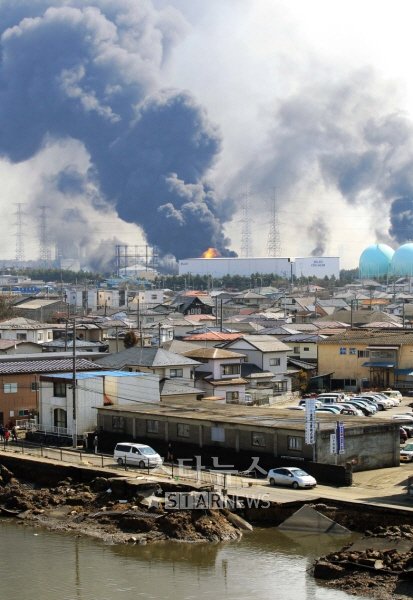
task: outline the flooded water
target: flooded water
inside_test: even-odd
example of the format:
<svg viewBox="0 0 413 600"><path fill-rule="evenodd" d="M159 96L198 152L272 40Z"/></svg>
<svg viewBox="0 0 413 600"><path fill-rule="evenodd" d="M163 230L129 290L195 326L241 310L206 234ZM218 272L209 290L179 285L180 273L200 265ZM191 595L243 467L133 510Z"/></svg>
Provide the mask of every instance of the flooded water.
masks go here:
<svg viewBox="0 0 413 600"><path fill-rule="evenodd" d="M322 536L280 533L277 529L258 529L248 534L239 543L193 545L169 543L147 546L108 546L94 540L19 526L9 520L0 520L1 551L0 576L3 597L9 600L128 600L146 599L161 600L247 600L254 599L311 600L343 600L356 597L339 591L323 588L307 572L315 558L341 547L345 539Z"/></svg>

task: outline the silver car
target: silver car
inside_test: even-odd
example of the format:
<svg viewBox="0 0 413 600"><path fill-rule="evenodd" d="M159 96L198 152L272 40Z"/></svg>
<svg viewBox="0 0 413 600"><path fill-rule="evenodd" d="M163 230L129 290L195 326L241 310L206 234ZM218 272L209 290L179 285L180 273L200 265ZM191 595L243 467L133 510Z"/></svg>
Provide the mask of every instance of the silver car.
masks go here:
<svg viewBox="0 0 413 600"><path fill-rule="evenodd" d="M269 470L267 476L270 485L281 485L290 486L295 489L300 488L314 488L317 484L316 479L301 469L296 467L281 467Z"/></svg>

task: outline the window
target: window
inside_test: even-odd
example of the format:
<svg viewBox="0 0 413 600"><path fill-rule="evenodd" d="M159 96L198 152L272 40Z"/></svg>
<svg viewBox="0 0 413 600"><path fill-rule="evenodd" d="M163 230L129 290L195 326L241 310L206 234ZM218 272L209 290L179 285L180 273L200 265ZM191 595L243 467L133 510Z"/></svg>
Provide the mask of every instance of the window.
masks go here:
<svg viewBox="0 0 413 600"><path fill-rule="evenodd" d="M49 341L53 340L53 333L52 331L48 331L47 334L47 340Z"/></svg>
<svg viewBox="0 0 413 600"><path fill-rule="evenodd" d="M303 450L303 438L301 437L291 436L287 436L287 444L288 450L301 451Z"/></svg>
<svg viewBox="0 0 413 600"><path fill-rule="evenodd" d="M305 347L304 346L303 351L307 351L306 352L310 351L310 348L309 347Z"/></svg>
<svg viewBox="0 0 413 600"><path fill-rule="evenodd" d="M27 339L27 334L25 333L17 333L16 335L16 339L19 341L26 341Z"/></svg>
<svg viewBox="0 0 413 600"><path fill-rule="evenodd" d="M153 433L157 434L159 431L159 421L157 420L147 420L146 423L146 429L147 433Z"/></svg>
<svg viewBox="0 0 413 600"><path fill-rule="evenodd" d="M123 432L125 429L125 418L121 416L112 416L112 430L115 431Z"/></svg>
<svg viewBox="0 0 413 600"><path fill-rule="evenodd" d="M352 355L357 355L357 349L355 348L350 348L349 350L349 354Z"/></svg>
<svg viewBox="0 0 413 600"><path fill-rule="evenodd" d="M56 397L66 397L66 384L63 382L54 382L53 385L53 396Z"/></svg>
<svg viewBox="0 0 413 600"><path fill-rule="evenodd" d="M252 435L252 445L256 447L266 447L265 436L263 433L252 432L251 437Z"/></svg>
<svg viewBox="0 0 413 600"><path fill-rule="evenodd" d="M177 425L177 436L179 437L183 437L188 438L189 436L189 424L179 423Z"/></svg>
<svg viewBox="0 0 413 600"><path fill-rule="evenodd" d="M216 442L224 442L225 440L225 431L224 427L211 427L211 441Z"/></svg>
<svg viewBox="0 0 413 600"><path fill-rule="evenodd" d="M340 347L339 351L340 355L346 355L347 353L347 349L344 347Z"/></svg>
<svg viewBox="0 0 413 600"><path fill-rule="evenodd" d="M43 332L38 332L37 335L37 340L39 341L43 341Z"/></svg>
<svg viewBox="0 0 413 600"><path fill-rule="evenodd" d="M5 383L3 386L3 390L5 394L10 393L17 393L18 385L17 383Z"/></svg>
<svg viewBox="0 0 413 600"><path fill-rule="evenodd" d="M153 300L157 300L157 294L151 294L151 299Z"/></svg>
<svg viewBox="0 0 413 600"><path fill-rule="evenodd" d="M239 362L234 364L225 364L221 365L221 376L234 375L239 375L240 373L240 366Z"/></svg>
<svg viewBox="0 0 413 600"><path fill-rule="evenodd" d="M239 400L239 392L237 391L228 391L230 392L226 392L226 402L229 403L234 402L238 402Z"/></svg>
<svg viewBox="0 0 413 600"><path fill-rule="evenodd" d="M60 408L54 409L53 416L54 427L63 428L67 428L67 414L65 410Z"/></svg>
<svg viewBox="0 0 413 600"><path fill-rule="evenodd" d="M22 417L26 417L29 416L29 410L27 409L20 409L18 412L18 416Z"/></svg>
<svg viewBox="0 0 413 600"><path fill-rule="evenodd" d="M37 382L31 382L31 391L34 392L38 391L39 389L39 383Z"/></svg>
<svg viewBox="0 0 413 600"><path fill-rule="evenodd" d="M362 351L358 351L358 358L369 358L369 351L367 350L360 350Z"/></svg>
<svg viewBox="0 0 413 600"><path fill-rule="evenodd" d="M299 346L295 346L293 349L294 354L299 354L300 352L300 348Z"/></svg>
<svg viewBox="0 0 413 600"><path fill-rule="evenodd" d="M391 350L371 350L370 353L371 358L380 359L384 359L395 360L396 356L395 351Z"/></svg>
<svg viewBox="0 0 413 600"><path fill-rule="evenodd" d="M272 366L280 366L281 362L281 359L279 358L273 358L269 359L269 365Z"/></svg>
<svg viewBox="0 0 413 600"><path fill-rule="evenodd" d="M170 369L170 377L172 378L183 377L183 369Z"/></svg>
<svg viewBox="0 0 413 600"><path fill-rule="evenodd" d="M287 391L287 380L283 380L281 381L277 381L273 383L273 388L274 392L283 392Z"/></svg>

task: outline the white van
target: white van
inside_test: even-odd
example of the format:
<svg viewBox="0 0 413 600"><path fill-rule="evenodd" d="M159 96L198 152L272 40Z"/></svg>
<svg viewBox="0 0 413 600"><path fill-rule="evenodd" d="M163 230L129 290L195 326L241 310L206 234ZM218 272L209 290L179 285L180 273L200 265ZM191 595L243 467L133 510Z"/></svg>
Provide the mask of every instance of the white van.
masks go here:
<svg viewBox="0 0 413 600"><path fill-rule="evenodd" d="M146 468L150 467L153 468L162 465L163 462L161 456L152 448L144 444L124 442L125 443L118 443L115 448L114 453L114 460L120 465L132 465L137 466L140 468Z"/></svg>
<svg viewBox="0 0 413 600"><path fill-rule="evenodd" d="M380 393L391 399L396 401L396 405L399 405L402 399L402 395L400 391L396 390L385 390Z"/></svg>

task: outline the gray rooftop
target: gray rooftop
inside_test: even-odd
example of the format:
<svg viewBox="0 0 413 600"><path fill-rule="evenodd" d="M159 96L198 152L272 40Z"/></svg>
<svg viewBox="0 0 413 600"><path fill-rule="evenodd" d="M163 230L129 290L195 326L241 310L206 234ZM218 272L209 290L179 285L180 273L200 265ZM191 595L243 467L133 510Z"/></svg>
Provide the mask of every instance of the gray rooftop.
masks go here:
<svg viewBox="0 0 413 600"><path fill-rule="evenodd" d="M95 361L103 367L121 369L127 366L143 366L152 368L159 367L182 366L184 365L193 366L200 364L196 361L178 354L159 348L138 347L136 346L116 353L103 356Z"/></svg>

